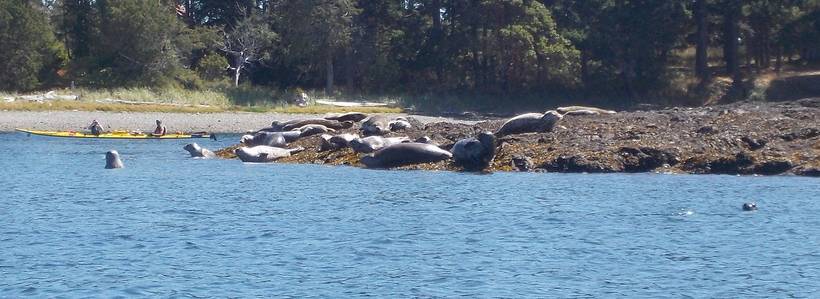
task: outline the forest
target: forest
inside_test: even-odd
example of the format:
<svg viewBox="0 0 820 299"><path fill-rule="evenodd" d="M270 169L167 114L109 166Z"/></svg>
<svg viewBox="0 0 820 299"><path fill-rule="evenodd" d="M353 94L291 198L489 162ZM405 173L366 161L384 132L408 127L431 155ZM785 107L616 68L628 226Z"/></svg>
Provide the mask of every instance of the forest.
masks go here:
<svg viewBox="0 0 820 299"><path fill-rule="evenodd" d="M510 105L566 99L611 102L626 105L661 98L702 101L703 93L719 79L744 94L744 85L757 74L781 71L784 67L810 69L820 62L820 0L584 0L239 0L0 0L0 90L20 92L79 86L86 88L173 88L195 90L224 90L253 87L274 90L313 90L326 96L374 97L386 95L446 103L447 98L492 105Z"/></svg>

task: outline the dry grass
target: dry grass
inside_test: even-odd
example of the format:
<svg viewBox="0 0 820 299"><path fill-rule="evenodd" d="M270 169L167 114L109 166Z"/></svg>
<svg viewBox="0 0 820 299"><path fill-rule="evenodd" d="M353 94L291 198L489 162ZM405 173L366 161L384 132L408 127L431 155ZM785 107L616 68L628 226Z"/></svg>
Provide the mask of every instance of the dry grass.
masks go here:
<svg viewBox="0 0 820 299"><path fill-rule="evenodd" d="M291 113L314 114L357 111L365 113L400 113L403 109L395 107L340 107L325 105L314 105L302 107L287 104L284 100L288 96L278 91L259 87L242 86L217 89L197 90L175 89L126 88L112 89L65 89L52 91L56 95L78 95L78 100L50 100L39 102L18 99L12 102L0 102L0 110L15 111L63 111L67 110L90 111L160 112L197 113L206 113L230 111ZM0 91L0 98L16 98L22 94ZM121 100L135 103L125 103L115 102ZM45 92L34 93L42 97Z"/></svg>
<svg viewBox="0 0 820 299"><path fill-rule="evenodd" d="M269 112L303 114L338 113L356 111L366 113L402 113L402 108L386 107L340 107L324 105L318 105L303 107L289 105L275 106L201 106L166 104L138 104L106 103L79 101L56 100L44 102L18 101L12 102L0 102L0 110L11 111L89 111L144 112L194 113L207 113L236 111L265 113Z"/></svg>
<svg viewBox="0 0 820 299"><path fill-rule="evenodd" d="M226 111L225 108L213 106L206 107L200 106L166 105L152 104L140 105L113 103L105 103L78 101L72 101L56 100L58 101L38 102L21 101L9 102L0 102L0 110L13 111L70 111L74 110L81 111L89 111L144 112L165 112L188 113L200 113L219 112Z"/></svg>

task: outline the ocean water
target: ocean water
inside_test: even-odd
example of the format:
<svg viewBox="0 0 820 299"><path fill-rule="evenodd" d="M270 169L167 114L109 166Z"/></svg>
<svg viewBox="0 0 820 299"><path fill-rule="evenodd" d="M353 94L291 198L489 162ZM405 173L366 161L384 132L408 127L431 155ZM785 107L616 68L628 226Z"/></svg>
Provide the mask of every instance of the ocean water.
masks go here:
<svg viewBox="0 0 820 299"><path fill-rule="evenodd" d="M0 134L0 298L40 297L299 297L349 298L353 297L586 298L818 298L820 294L820 180L814 178L638 174L609 175L512 173L478 174L414 171L384 171L310 165L244 164L236 160L200 160L188 158L182 146L189 141L111 141L28 137L23 134ZM118 149L127 168L116 170L103 170L105 150ZM216 149L231 143L237 136L221 141L200 140L202 147ZM759 211L742 212L740 206L747 201L757 201Z"/></svg>

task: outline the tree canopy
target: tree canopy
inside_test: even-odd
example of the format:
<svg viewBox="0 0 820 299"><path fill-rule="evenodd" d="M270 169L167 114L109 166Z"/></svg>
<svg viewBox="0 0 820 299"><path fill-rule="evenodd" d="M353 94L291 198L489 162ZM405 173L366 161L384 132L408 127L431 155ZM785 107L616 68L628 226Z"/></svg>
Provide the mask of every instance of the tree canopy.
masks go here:
<svg viewBox="0 0 820 299"><path fill-rule="evenodd" d="M671 78L683 74L705 81L717 75L741 79L743 72L780 69L784 63L815 65L820 62L818 16L819 0L697 0L693 1L585 0L404 0L382 1L356 0L54 0L50 1L2 0L0 6L0 62L5 70L0 77L1 89L26 90L75 81L88 86L159 86L192 80L223 81L281 88L296 87L374 94L413 94L458 93L500 95L543 94L581 91L606 95L642 96L668 87ZM680 53L697 52L690 57Z"/></svg>

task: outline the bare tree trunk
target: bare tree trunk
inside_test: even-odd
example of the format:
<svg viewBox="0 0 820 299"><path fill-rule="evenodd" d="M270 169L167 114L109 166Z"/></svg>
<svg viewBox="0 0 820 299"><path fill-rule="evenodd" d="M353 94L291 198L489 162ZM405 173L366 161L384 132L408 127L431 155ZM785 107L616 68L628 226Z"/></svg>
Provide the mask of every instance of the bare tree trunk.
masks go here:
<svg viewBox="0 0 820 299"><path fill-rule="evenodd" d="M696 75L703 81L707 81L709 77L708 64L708 35L706 5L706 0L697 0L695 3L695 9L697 28L697 37L696 54L695 71Z"/></svg>
<svg viewBox="0 0 820 299"><path fill-rule="evenodd" d="M326 55L326 85L325 89L326 95L330 96L333 93L334 77L333 60L332 53L329 49Z"/></svg>
<svg viewBox="0 0 820 299"><path fill-rule="evenodd" d="M238 87L241 73L241 71L243 64L243 59L242 55L236 55L235 58L235 65L234 70L235 72L234 77L235 87Z"/></svg>

